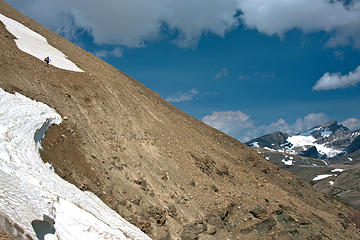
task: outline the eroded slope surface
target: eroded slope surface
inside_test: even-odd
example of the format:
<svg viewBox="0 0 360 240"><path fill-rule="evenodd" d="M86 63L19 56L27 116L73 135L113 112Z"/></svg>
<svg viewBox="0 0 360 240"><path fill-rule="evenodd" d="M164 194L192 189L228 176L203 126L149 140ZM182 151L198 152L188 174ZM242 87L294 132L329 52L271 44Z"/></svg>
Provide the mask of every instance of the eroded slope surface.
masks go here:
<svg viewBox="0 0 360 240"><path fill-rule="evenodd" d="M149 238L137 228L126 221L90 192L83 192L54 173L50 164L44 164L39 154L40 142L47 128L52 124L61 124L61 117L55 111L45 104L34 101L18 93L10 94L0 88L0 181L1 185L0 192L0 226L9 233L13 234L19 239L75 240L90 239L96 240L107 239L119 240L132 239L144 240Z"/></svg>
<svg viewBox="0 0 360 240"><path fill-rule="evenodd" d="M63 124L50 128L43 142L42 158L52 163L60 176L83 190L90 190L127 220L133 223L155 239L256 239L260 238L295 239L305 238L360 239L358 229L353 225L357 212L316 192L307 184L275 166L243 144L189 116L168 103L138 82L10 8L6 3L0 2L1 13L16 20L45 37L51 45L59 49L84 72L78 73L54 68L45 68L41 61L17 49L12 35L0 24L0 86L10 92L17 91L27 96L47 104L60 113L64 120Z"/></svg>

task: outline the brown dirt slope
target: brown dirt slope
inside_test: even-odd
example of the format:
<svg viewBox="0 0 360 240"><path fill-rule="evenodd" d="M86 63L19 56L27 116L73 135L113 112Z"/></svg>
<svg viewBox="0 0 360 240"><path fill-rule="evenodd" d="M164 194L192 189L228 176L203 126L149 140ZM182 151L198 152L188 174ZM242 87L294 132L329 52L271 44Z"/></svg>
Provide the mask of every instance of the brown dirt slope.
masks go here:
<svg viewBox="0 0 360 240"><path fill-rule="evenodd" d="M357 212L315 191L301 180L271 164L253 150L223 133L212 128L184 113L135 80L24 16L0 0L0 12L22 23L47 38L50 44L59 49L86 72L76 73L51 67L47 69L42 62L18 49L12 37L0 23L0 87L10 92L17 91L33 99L44 102L57 110L65 120L61 125L50 128L43 142L42 159L53 164L58 175L82 189L92 191L122 216L139 227L154 239L360 239L359 231L353 223Z"/></svg>
<svg viewBox="0 0 360 240"><path fill-rule="evenodd" d="M1 230L0 231L0 240L15 240L15 238L7 234Z"/></svg>

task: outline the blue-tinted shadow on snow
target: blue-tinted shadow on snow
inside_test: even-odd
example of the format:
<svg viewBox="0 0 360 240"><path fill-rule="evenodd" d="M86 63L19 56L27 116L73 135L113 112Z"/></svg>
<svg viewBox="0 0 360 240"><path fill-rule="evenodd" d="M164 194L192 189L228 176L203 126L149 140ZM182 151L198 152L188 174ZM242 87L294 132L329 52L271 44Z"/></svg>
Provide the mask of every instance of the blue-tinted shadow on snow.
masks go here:
<svg viewBox="0 0 360 240"><path fill-rule="evenodd" d="M55 230L54 225L55 224L54 220L49 217L45 215L43 215L43 221L39 220L33 220L31 223L32 226L35 232L37 237L39 240L43 240L45 239L45 235L50 234L55 234Z"/></svg>
<svg viewBox="0 0 360 240"><path fill-rule="evenodd" d="M34 135L34 139L36 144L40 144L41 142L41 141L45 135L46 131L47 131L51 124L51 122L48 118L44 124L43 124L41 128L36 131Z"/></svg>

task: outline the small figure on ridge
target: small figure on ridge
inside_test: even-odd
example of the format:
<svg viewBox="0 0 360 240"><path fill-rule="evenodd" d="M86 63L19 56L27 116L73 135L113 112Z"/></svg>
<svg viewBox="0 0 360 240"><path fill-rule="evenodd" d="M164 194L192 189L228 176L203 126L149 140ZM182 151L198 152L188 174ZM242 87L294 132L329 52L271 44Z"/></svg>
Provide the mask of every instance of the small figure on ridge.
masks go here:
<svg viewBox="0 0 360 240"><path fill-rule="evenodd" d="M49 67L50 59L51 58L47 57L44 59L44 61L47 67Z"/></svg>

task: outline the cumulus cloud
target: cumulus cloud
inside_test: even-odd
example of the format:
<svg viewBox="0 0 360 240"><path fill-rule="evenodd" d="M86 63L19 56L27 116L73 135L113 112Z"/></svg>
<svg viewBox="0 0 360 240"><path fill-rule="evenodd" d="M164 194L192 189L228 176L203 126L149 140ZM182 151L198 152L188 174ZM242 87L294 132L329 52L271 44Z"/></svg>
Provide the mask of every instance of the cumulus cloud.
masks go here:
<svg viewBox="0 0 360 240"><path fill-rule="evenodd" d="M178 92L172 96L166 97L165 100L168 100L166 101L174 103L181 102L192 101L199 93L200 92L196 89L191 89L190 91L186 92Z"/></svg>
<svg viewBox="0 0 360 240"><path fill-rule="evenodd" d="M116 57L121 58L123 55L123 49L121 47L117 47L111 50L102 50L96 51L95 50L94 55L100 58L105 58L113 56Z"/></svg>
<svg viewBox="0 0 360 240"><path fill-rule="evenodd" d="M129 47L143 47L147 41L151 41L163 37L162 34L165 28L171 36L174 32L177 36L174 42L180 46L185 47L191 47L197 44L202 35L209 33L217 34L222 37L228 31L239 24L238 18L235 16L238 4L238 0L229 0L225 1L219 0L186 0L182 1L172 0L159 0L155 1L141 0L122 1L116 0L99 1L97 0L77 1L69 0L55 1L37 0L7 0L12 4L23 12L52 29L69 36L73 35L78 29L82 29L88 32L94 39L95 43L102 44L118 44ZM73 24L68 25L71 21Z"/></svg>
<svg viewBox="0 0 360 240"><path fill-rule="evenodd" d="M360 129L360 120L356 118L349 118L340 123L347 127L351 130L355 130Z"/></svg>
<svg viewBox="0 0 360 240"><path fill-rule="evenodd" d="M329 117L323 113L311 113L306 116L302 118L298 118L293 124L288 124L285 120L281 118L275 122L273 122L268 125L257 125L251 120L250 116L245 113L241 111L224 111L216 112L216 111L211 114L203 117L202 121L209 125L222 131L244 142L248 141L257 137L262 136L266 134L278 131L285 132L291 134L296 134L307 130L315 126L323 123L329 121Z"/></svg>
<svg viewBox="0 0 360 240"><path fill-rule="evenodd" d="M321 124L330 120L328 116L326 114L322 113L311 113L306 116L302 118L298 118L293 124L289 125L283 120L281 119L275 123L272 123L269 127L265 126L266 132L271 132L275 131L273 130L286 132L292 134L296 134L306 130L310 129L315 126Z"/></svg>
<svg viewBox="0 0 360 240"><path fill-rule="evenodd" d="M311 0L204 0L159 0L155 1L141 0L122 1L116 0L99 1L95 0L80 1L66 0L59 1L33 0L6 0L14 6L41 23L69 38L76 35L78 31L85 31L94 38L95 43L118 44L128 47L143 47L147 42L168 37L177 44L182 47L194 47L202 36L209 33L223 36L241 23L249 28L253 28L265 34L282 36L288 31L295 28L299 29L306 33L318 31L323 31L329 33L331 37L327 43L328 46L351 45L360 48L360 1L356 0L349 1ZM175 40L168 36L175 36Z"/></svg>
<svg viewBox="0 0 360 240"><path fill-rule="evenodd" d="M327 72L318 80L313 88L314 91L325 90L332 90L340 88L347 88L353 86L354 86L360 82L360 66L358 66L353 72L349 72L349 73L345 75L341 75L341 73L331 73Z"/></svg>
<svg viewBox="0 0 360 240"><path fill-rule="evenodd" d="M241 111L219 111L221 112L214 111L211 115L203 116L202 121L209 125L226 133L234 137L236 137L243 141L247 141L251 139L250 137L254 134L252 132L255 126L250 118L250 116L246 114Z"/></svg>
<svg viewBox="0 0 360 240"><path fill-rule="evenodd" d="M226 67L224 67L215 75L215 79L219 79L229 77L229 73Z"/></svg>
<svg viewBox="0 0 360 240"><path fill-rule="evenodd" d="M327 43L328 46L333 47L340 45L344 45L353 44L355 47L360 48L360 1L356 0L351 1L309 0L240 0L240 7L242 12L241 19L249 28L254 28L263 33L270 35L278 34L281 38L288 31L295 28L301 30L306 33L321 31L330 33L334 33Z"/></svg>

